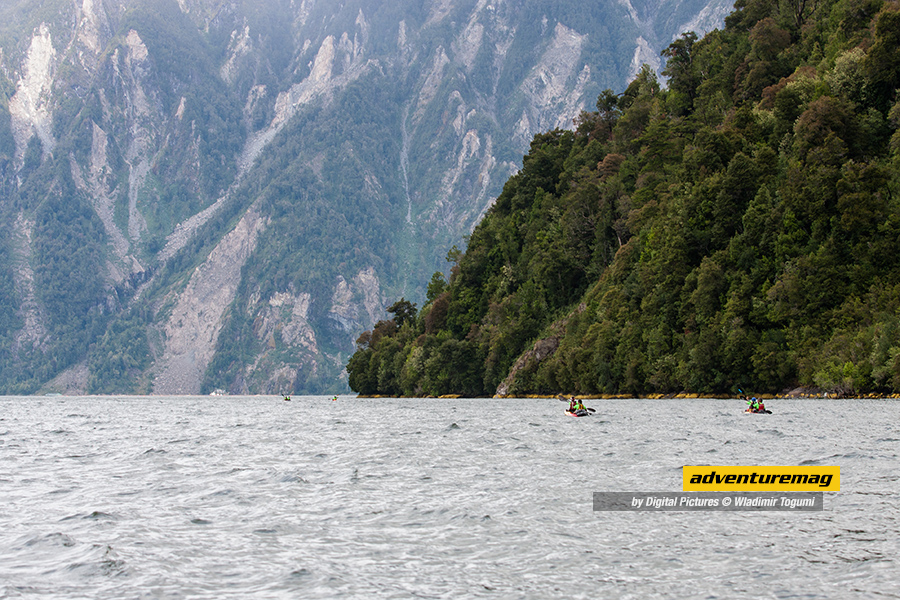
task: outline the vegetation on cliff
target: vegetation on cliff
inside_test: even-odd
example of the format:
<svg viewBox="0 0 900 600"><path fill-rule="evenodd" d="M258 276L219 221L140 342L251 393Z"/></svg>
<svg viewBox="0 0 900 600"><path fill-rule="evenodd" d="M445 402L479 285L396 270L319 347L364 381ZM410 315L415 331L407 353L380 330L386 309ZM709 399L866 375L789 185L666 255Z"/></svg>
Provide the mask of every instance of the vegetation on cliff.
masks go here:
<svg viewBox="0 0 900 600"><path fill-rule="evenodd" d="M900 3L877 0L739 0L723 28L700 39L688 32L665 50L667 90L646 67L622 94L602 93L595 112L581 114L574 131L552 131L535 137L521 171L508 181L497 201L471 235L465 255L452 251L449 283L436 273L421 312L403 299L388 310L395 315L362 336L348 366L350 387L362 394L402 395L568 393L625 393L775 391L802 384L845 393L900 391L900 175Z"/></svg>
<svg viewBox="0 0 900 600"><path fill-rule="evenodd" d="M384 297L419 297L447 248L469 233L518 162L531 132L570 117L605 87L626 85L638 36L653 48L687 22L715 22L717 1L654 0L634 9L614 0L567 3L515 0L502 3L357 0L347 2L122 0L114 2L5 0L0 5L0 220L8 226L0 228L0 393L204 393L219 389L234 393L334 393L346 390L345 364L361 331L373 324L372 309ZM236 286L212 302L187 303L195 284L228 262L221 253L249 210L255 234ZM195 325L211 335L196 336Z"/></svg>

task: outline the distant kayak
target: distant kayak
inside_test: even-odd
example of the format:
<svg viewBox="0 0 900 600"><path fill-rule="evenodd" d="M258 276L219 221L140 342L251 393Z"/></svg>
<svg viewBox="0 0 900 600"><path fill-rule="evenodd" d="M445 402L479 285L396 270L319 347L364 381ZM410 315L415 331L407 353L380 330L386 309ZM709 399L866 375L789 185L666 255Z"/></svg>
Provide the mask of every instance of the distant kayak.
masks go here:
<svg viewBox="0 0 900 600"><path fill-rule="evenodd" d="M772 411L768 410L757 410L745 409L744 413L761 414L772 414Z"/></svg>

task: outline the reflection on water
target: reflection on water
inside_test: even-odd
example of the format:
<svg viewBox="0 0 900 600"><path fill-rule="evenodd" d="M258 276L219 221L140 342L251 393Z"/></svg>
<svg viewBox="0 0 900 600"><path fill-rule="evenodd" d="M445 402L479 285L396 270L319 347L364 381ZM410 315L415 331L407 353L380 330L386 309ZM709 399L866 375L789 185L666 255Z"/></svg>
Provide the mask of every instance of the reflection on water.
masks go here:
<svg viewBox="0 0 900 600"><path fill-rule="evenodd" d="M773 415L747 415L737 400L593 401L596 416L574 419L563 415L564 404L553 400L371 400L316 398L209 397L61 398L0 398L0 597L83 598L284 598L458 597L511 598L773 598L898 597L898 475L899 405L891 401L772 401ZM747 512L635 513L592 512L592 491L680 491L682 466L706 464L841 465L842 492L826 495L824 513Z"/></svg>

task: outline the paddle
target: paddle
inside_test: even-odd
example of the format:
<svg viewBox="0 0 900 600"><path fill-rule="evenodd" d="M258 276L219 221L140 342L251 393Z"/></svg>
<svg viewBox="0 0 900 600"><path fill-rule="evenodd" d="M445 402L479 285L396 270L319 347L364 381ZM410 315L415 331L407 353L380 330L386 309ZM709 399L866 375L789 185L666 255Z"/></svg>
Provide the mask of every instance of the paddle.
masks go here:
<svg viewBox="0 0 900 600"><path fill-rule="evenodd" d="M569 402L570 398L566 398L562 395L560 393L557 397L558 400L566 402ZM593 409L588 409L591 410Z"/></svg>

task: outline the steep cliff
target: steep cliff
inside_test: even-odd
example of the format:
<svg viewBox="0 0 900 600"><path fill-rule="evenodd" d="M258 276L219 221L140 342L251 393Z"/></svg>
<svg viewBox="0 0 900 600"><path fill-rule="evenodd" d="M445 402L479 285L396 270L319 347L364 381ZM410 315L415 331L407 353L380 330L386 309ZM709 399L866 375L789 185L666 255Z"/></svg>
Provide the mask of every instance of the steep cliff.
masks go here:
<svg viewBox="0 0 900 600"><path fill-rule="evenodd" d="M535 132L570 125L583 109L591 110L602 88L620 88L645 61L659 68L659 51L687 26L701 32L716 26L723 16L723 3L598 1L551 7L533 0L344 1L273 0L265 4L211 0L48 0L38 5L21 0L0 7L0 216L7 224L1 246L9 262L0 273L8 308L0 317L0 391L29 393L44 389L98 392L205 393L215 389L255 393L336 391L347 388L344 366L360 333L383 317L386 297L423 298L422 280L445 267L444 254L471 232L520 162Z"/></svg>

